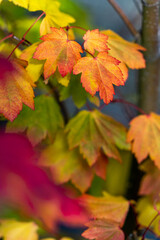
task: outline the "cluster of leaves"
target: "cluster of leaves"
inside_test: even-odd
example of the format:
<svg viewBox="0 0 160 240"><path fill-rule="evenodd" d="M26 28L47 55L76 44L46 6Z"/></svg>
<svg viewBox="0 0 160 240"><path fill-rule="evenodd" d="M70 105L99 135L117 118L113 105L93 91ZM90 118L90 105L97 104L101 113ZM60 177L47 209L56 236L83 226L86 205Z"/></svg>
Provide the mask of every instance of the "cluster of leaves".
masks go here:
<svg viewBox="0 0 160 240"><path fill-rule="evenodd" d="M152 166L152 171L147 171L148 165L142 168L146 173L142 181L139 194L148 196L139 201L137 208L139 215L139 223L143 226L148 226L155 213L159 214L158 203L153 210L152 202L158 199L159 195L160 143L160 116L154 113L140 115L131 121L129 130L111 117L100 112L100 108L92 110L82 110L66 123L62 113L63 108L62 101L71 96L75 104L80 109L88 100L99 107L99 97L107 104L113 100L114 86L124 85L128 77L128 68L134 69L145 68L145 61L140 50L145 51L144 47L127 41L111 30L98 31L98 29L88 30L70 25L76 21L70 14L61 11L61 7L65 6L66 1L58 0L9 0L15 4L32 12L42 11L42 13L26 32L17 44L1 43L0 68L0 112L8 121L5 128L5 134L0 136L0 174L1 204L15 205L18 210L33 218L42 222L47 228L52 229L60 221L72 224L81 224L88 220L86 215L76 201L67 195L71 195L57 185L69 183L77 189L78 201L88 212L90 219L86 225L88 229L81 235L87 239L106 240L124 240L125 236L122 230L128 211L130 202L122 197L115 197L105 192L102 197L95 197L85 193L91 186L95 175L106 180L106 168L110 160L114 159L124 164L119 150L132 151L137 159L138 163L143 162L148 157L153 161L147 160ZM12 220L2 220L0 227L0 236L6 240L11 239L21 239L22 234L27 239L33 240L38 239L36 223L30 222L20 222ZM35 24L43 16L40 26L40 41L34 41L32 45L26 40L26 36ZM81 45L75 39L73 29L79 29L86 32L81 38ZM156 233L160 234L158 218L153 227ZM149 210L143 211L143 203L150 209L151 215L146 219ZM23 44L28 44L25 49L17 48ZM5 9L5 2L0 1L1 6ZM22 137L22 132L27 138ZM157 184L153 185L156 178Z"/></svg>

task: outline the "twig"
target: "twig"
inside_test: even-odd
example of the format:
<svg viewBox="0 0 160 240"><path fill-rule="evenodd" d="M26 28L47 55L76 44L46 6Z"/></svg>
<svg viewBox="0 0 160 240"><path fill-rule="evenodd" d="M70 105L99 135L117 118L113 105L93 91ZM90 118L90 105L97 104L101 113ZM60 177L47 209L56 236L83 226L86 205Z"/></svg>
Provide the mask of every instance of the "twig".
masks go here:
<svg viewBox="0 0 160 240"><path fill-rule="evenodd" d="M140 37L140 35L133 25L129 20L128 18L123 11L115 1L116 0L108 0L108 1L116 11L124 22L132 34L136 39Z"/></svg>
<svg viewBox="0 0 160 240"><path fill-rule="evenodd" d="M77 26L65 26L67 27L62 27L67 30L74 28L77 29L79 29L86 32L87 31L89 31L87 29Z"/></svg>
<svg viewBox="0 0 160 240"><path fill-rule="evenodd" d="M143 111L143 110L136 105L123 99L115 99L110 102L111 103L120 103L127 104L131 106L141 113L142 114L148 115ZM100 106L99 110L100 110L105 106L107 105L104 103Z"/></svg>
<svg viewBox="0 0 160 240"><path fill-rule="evenodd" d="M27 34L39 19L44 15L45 15L44 11L33 23L29 28L24 34L21 40L20 41L12 51L8 57L8 60L14 52L22 43L26 41L25 37L26 37Z"/></svg>
<svg viewBox="0 0 160 240"><path fill-rule="evenodd" d="M136 8L140 15L142 14L142 11L140 7L138 2L136 1L138 0L133 0L134 3Z"/></svg>

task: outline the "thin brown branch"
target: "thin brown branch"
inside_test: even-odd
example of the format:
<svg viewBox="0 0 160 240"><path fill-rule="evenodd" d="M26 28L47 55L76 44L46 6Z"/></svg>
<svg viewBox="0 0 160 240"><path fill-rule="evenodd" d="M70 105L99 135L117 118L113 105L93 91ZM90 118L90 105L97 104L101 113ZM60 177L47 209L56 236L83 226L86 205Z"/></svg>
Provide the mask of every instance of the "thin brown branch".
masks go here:
<svg viewBox="0 0 160 240"><path fill-rule="evenodd" d="M79 29L86 32L87 30L88 32L88 30L82 27L76 26L64 26L66 27L62 27L67 30L74 28L77 29Z"/></svg>
<svg viewBox="0 0 160 240"><path fill-rule="evenodd" d="M130 31L131 33L136 39L139 38L140 34L139 36L139 33L135 28L128 18L123 11L115 1L116 0L108 0L108 1L112 6L124 22L127 27Z"/></svg>

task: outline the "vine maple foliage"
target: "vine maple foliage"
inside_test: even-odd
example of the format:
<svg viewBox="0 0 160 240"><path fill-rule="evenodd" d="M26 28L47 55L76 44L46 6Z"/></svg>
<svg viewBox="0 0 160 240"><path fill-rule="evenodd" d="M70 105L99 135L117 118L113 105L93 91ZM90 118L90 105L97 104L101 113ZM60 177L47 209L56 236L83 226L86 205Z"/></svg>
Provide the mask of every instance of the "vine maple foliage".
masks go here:
<svg viewBox="0 0 160 240"><path fill-rule="evenodd" d="M69 11L68 4L78 11L72 0L0 0L0 10L9 17L8 11L11 7L23 13L35 12L37 18L31 19L27 14L28 27L18 35L15 26L19 27L20 21L11 19L2 19L0 47L0 119L3 124L3 133L0 133L0 207L2 211L0 223L0 236L6 240L22 240L22 234L24 240L38 240L37 228L42 228L46 235L63 240L73 240L70 238L57 235L59 223L79 227L88 227L82 234L85 239L105 240L129 240L132 232L125 231L128 219L133 213L136 226L134 230L143 230L136 239L143 240L149 228L160 236L158 224L159 219L160 155L160 116L153 112L148 114L133 104L121 99L114 98L115 86L124 86L129 76L129 69L141 69L147 67L142 51L148 51L144 47L136 43L127 41L111 30L87 29L90 27L77 26L75 15ZM110 167L115 160L115 167L126 162L124 155L125 152L134 154L141 169L144 173L138 194L143 197L136 202L126 196L114 196L107 192L105 185ZM116 102L130 105L142 114L132 119L128 128L111 117L101 112L103 106ZM68 110L64 101L72 96L73 103L77 108L75 114ZM102 192L100 196L93 191L94 186L98 187L103 180ZM4 210L6 207L11 213L11 220ZM46 238L42 236L43 240L55 240L55 238ZM80 109L84 105L87 109ZM114 181L114 172L113 177L110 181Z"/></svg>

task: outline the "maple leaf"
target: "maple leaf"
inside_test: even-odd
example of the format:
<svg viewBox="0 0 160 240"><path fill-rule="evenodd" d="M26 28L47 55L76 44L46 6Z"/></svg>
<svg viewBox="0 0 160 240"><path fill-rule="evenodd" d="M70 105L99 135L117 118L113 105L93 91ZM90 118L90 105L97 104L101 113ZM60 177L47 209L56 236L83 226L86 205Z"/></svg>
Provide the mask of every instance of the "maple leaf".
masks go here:
<svg viewBox="0 0 160 240"><path fill-rule="evenodd" d="M16 61L15 60L9 61L2 56L0 56L0 113L2 113L5 117L11 121L13 121L17 116L22 109L22 105L23 103L32 109L34 109L34 99L33 101L34 93L32 87L33 86L35 86L32 80L23 67Z"/></svg>
<svg viewBox="0 0 160 240"><path fill-rule="evenodd" d="M80 76L76 75L78 76L72 74L71 77L70 81L67 87L63 87L61 86L59 87L60 101L63 101L70 97L72 97L74 104L79 108L81 108L87 101L87 99L92 103L99 107L100 103L100 101L98 97L96 96L92 96L87 92L85 90L82 86L81 82L80 81Z"/></svg>
<svg viewBox="0 0 160 240"><path fill-rule="evenodd" d="M3 237L4 240L22 240L22 236L23 236L23 240L38 240L38 236L37 232L38 226L33 222L22 222L14 220L1 220L0 223L0 237Z"/></svg>
<svg viewBox="0 0 160 240"><path fill-rule="evenodd" d="M146 50L144 47L138 44L127 41L111 30L105 30L100 32L108 36L108 43L107 43L110 49L109 51L109 55L110 55L125 63L128 67L134 69L145 68L145 61L143 57L143 55L139 50L144 51Z"/></svg>
<svg viewBox="0 0 160 240"><path fill-rule="evenodd" d="M83 158L78 149L69 150L69 149L66 136L63 131L59 131L55 139L54 143L47 147L42 153L39 162L40 165L47 167L50 169L54 180L55 181L59 184L63 183L70 180L81 192L85 192L90 186L93 179L94 173L95 173L100 176L100 177L105 178L106 174L106 167L107 163L106 158L100 158L97 160L97 164L93 165L91 169Z"/></svg>
<svg viewBox="0 0 160 240"><path fill-rule="evenodd" d="M140 170L145 172L145 174L142 179L141 182L139 191L139 195L147 195L153 199L153 201L156 201L160 199L160 170L156 167L155 166L153 162L149 159L140 165Z"/></svg>
<svg viewBox="0 0 160 240"><path fill-rule="evenodd" d="M82 84L86 91L90 93L92 96L96 94L97 91L99 91L100 96L107 105L113 98L114 91L113 84L117 86L122 85L124 85L124 80L122 72L118 66L120 62L120 61L110 56L105 52L100 52L95 58L91 57L84 57L78 60L76 64L73 69L73 74L78 74L82 72L81 80Z"/></svg>
<svg viewBox="0 0 160 240"><path fill-rule="evenodd" d="M137 159L138 163L140 163L145 159L146 159L148 155L150 156L151 160L153 160L155 164L159 169L160 167L160 120L160 116L154 113L150 113L149 115L142 115L135 118L130 122L130 128L128 132L127 139L128 142L131 142L132 147L132 151L135 155Z"/></svg>
<svg viewBox="0 0 160 240"><path fill-rule="evenodd" d="M28 73L32 78L35 83L40 77L43 71L44 61L45 60L40 60L42 61L33 58L33 55L37 47L40 42L37 42L33 44L29 47L22 51L21 56L20 54L20 59L25 60L29 63L28 64L26 68L25 68Z"/></svg>
<svg viewBox="0 0 160 240"><path fill-rule="evenodd" d="M109 157L112 157L120 161L121 159L118 151L116 147L117 146L122 149L128 149L129 145L126 142L126 131L125 127L121 124L117 122L112 118L103 114L96 110L92 111L82 111L69 121L66 127L66 132L69 132L68 137L69 147L72 149L78 146L80 147L80 151L87 160L88 164L91 166L96 162L100 154L102 149L105 155Z"/></svg>
<svg viewBox="0 0 160 240"><path fill-rule="evenodd" d="M75 22L75 19L71 16L65 13L60 11L60 7L61 5L59 1L55 0L13 0L8 0L10 1L17 5L25 8L29 10L29 11L33 11L33 12L41 10L41 11L45 12L46 17L42 20L40 28L40 34L43 35L50 32L50 27L57 27L61 26L61 27L69 25L71 23Z"/></svg>
<svg viewBox="0 0 160 240"><path fill-rule="evenodd" d="M77 42L69 40L68 39L66 32L61 28L59 29L55 28L51 28L52 33L50 34L45 35L41 38L43 41L37 48L35 53L33 57L39 60L43 60L46 59L46 61L44 65L44 77L45 79L51 76L55 72L57 67L62 77L66 76L67 74L72 72L73 67L75 64L81 57L80 53L84 52L83 51L81 47Z"/></svg>
<svg viewBox="0 0 160 240"><path fill-rule="evenodd" d="M100 219L104 219L112 222L112 221L118 224L122 227L124 223L129 207L129 203L125 198L121 197L116 197L111 195L106 192L104 192L102 197L96 197L89 195L86 194L81 196L80 199L80 203L88 210L91 217L93 218Z"/></svg>
<svg viewBox="0 0 160 240"><path fill-rule="evenodd" d="M95 219L97 220L93 220L86 224L85 225L90 228L88 229L84 232L83 232L82 236L88 239L105 240L123 240L125 239L123 231L120 228L117 223L103 219Z"/></svg>
<svg viewBox="0 0 160 240"><path fill-rule="evenodd" d="M96 49L98 52L102 52L104 51L108 52L109 49L107 45L107 41L108 37L106 35L99 32L99 29L97 29L90 31L89 29L83 37L84 41L84 48L90 52L90 53L94 54Z"/></svg>
<svg viewBox="0 0 160 240"><path fill-rule="evenodd" d="M59 106L53 97L42 95L35 98L35 111L33 111L27 107L24 106L23 109L17 118L11 123L9 122L7 123L6 132L22 132L26 131L29 139L32 143L34 145L38 144L41 140L46 139L47 135L52 142L58 129L63 127L64 124L62 115L61 114Z"/></svg>
<svg viewBox="0 0 160 240"><path fill-rule="evenodd" d="M24 213L35 218L41 219L46 226L52 229L58 221L64 221L76 224L84 222L86 218L82 210L79 206L76 200L72 199L67 196L68 193L58 186L54 184L46 174L44 170L38 165L35 153L32 147L30 142L23 136L15 134L8 134L1 134L0 137L0 197L1 204L0 205L1 207L3 203L8 204L12 204L16 209L20 210Z"/></svg>

